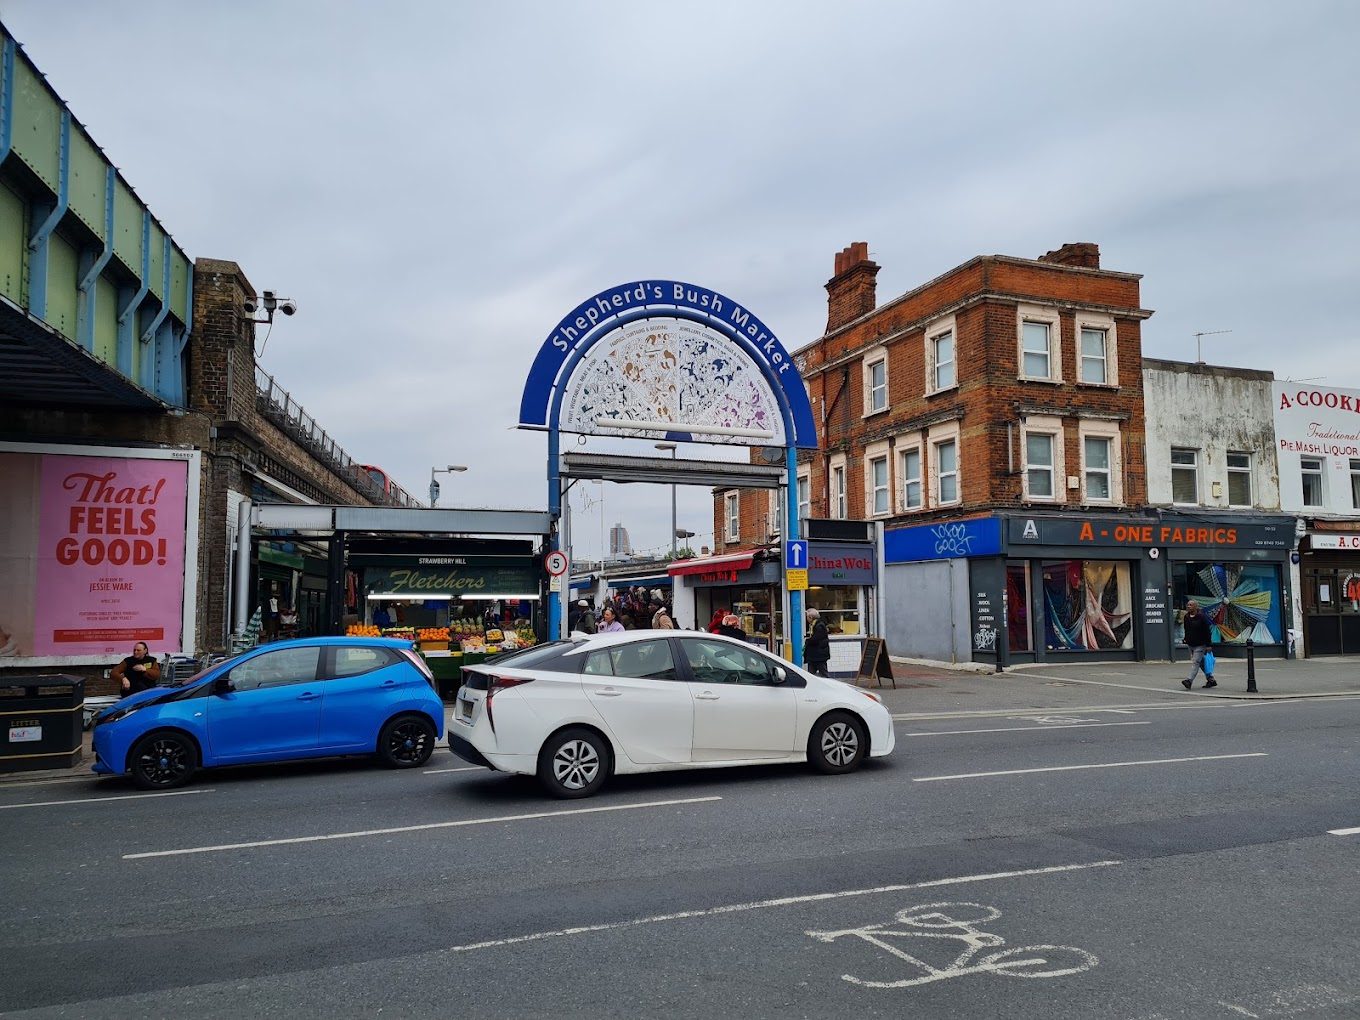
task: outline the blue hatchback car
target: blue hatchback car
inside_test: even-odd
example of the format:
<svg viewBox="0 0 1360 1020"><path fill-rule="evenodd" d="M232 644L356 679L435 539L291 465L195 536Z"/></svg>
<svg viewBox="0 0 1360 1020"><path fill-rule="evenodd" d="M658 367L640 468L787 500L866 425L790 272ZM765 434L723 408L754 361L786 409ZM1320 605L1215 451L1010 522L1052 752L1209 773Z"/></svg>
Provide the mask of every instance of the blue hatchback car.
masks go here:
<svg viewBox="0 0 1360 1020"><path fill-rule="evenodd" d="M162 790L183 784L201 767L371 753L391 768L412 768L427 762L444 728L444 712L433 675L410 641L377 638L321 637L282 641L260 646L210 668L173 687L160 687L129 695L93 720L94 772L130 776L141 788Z"/></svg>

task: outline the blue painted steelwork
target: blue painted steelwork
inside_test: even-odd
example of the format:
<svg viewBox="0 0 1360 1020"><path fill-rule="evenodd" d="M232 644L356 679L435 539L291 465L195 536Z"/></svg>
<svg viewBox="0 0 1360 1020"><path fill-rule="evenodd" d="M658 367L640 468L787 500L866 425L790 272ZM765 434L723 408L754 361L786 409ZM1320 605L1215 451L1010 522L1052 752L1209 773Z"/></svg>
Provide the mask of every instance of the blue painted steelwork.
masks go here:
<svg viewBox="0 0 1360 1020"><path fill-rule="evenodd" d="M49 265L49 240L58 223L65 214L69 204L70 151L71 115L69 110L63 108L60 128L59 181L57 199L47 217L34 233L28 244L30 254L28 302L29 311L39 318L46 320Z"/></svg>
<svg viewBox="0 0 1360 1020"><path fill-rule="evenodd" d="M14 92L14 76L16 49L15 39L6 35L0 45L0 164L7 158L12 145Z"/></svg>
<svg viewBox="0 0 1360 1020"><path fill-rule="evenodd" d="M133 362L134 346L138 342L137 313L142 302L149 291L151 218L149 210L143 209L143 217L141 250L142 254L139 289L131 294L123 304L118 317L117 338L117 370L127 378L134 379L134 367ZM120 288L120 297L128 293L128 288Z"/></svg>
<svg viewBox="0 0 1360 1020"><path fill-rule="evenodd" d="M86 351L93 351L97 289L95 285L100 275L111 259L114 251L113 243L115 219L114 192L118 172L110 165L106 170L105 203L105 240L102 252L96 257L90 254L83 254L82 258L91 258L91 264L83 274L78 285L77 340Z"/></svg>
<svg viewBox="0 0 1360 1020"><path fill-rule="evenodd" d="M167 337L162 344L162 338L157 335L169 312L170 302L171 252L171 241L168 234L163 236L163 265L162 298L160 308L140 337L141 344L150 350L144 351L140 360L142 379L138 382L145 388L164 398L160 384L160 379L167 368L162 363L162 358L171 353Z"/></svg>

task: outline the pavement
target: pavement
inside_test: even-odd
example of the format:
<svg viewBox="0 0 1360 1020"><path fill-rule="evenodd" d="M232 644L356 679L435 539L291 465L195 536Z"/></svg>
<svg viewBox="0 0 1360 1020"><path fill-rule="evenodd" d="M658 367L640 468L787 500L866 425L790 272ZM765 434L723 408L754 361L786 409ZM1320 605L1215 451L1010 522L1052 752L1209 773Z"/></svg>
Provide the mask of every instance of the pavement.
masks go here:
<svg viewBox="0 0 1360 1020"><path fill-rule="evenodd" d="M1217 688L1205 689L1201 674L1190 692L1179 683L1189 672L1188 662L1115 662L1026 664L1009 667L1002 673L975 663L958 664L892 657L894 680L883 679L873 688L897 718L921 718L1045 711L1072 711L1223 701L1274 701L1360 695L1360 661L1342 657L1292 660L1258 659L1255 666L1255 692L1248 691L1246 660L1220 658L1216 672ZM0 773L0 783L43 779L56 781L92 778L91 731L84 731L83 759L72 768Z"/></svg>

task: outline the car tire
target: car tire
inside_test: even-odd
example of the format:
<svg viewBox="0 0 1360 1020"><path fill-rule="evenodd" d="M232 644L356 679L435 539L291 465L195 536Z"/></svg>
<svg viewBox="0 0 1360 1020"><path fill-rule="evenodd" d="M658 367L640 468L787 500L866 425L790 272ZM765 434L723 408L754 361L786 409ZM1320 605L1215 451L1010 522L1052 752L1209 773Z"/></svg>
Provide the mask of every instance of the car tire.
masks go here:
<svg viewBox="0 0 1360 1020"><path fill-rule="evenodd" d="M868 752L868 740L867 731L862 721L849 712L832 712L818 720L809 735L808 758L813 767L824 774L843 774L857 769Z"/></svg>
<svg viewBox="0 0 1360 1020"><path fill-rule="evenodd" d="M200 752L194 740L185 734L170 730L147 733L134 744L128 756L128 773L136 785L142 789L159 791L181 786L189 780L200 765Z"/></svg>
<svg viewBox="0 0 1360 1020"><path fill-rule="evenodd" d="M610 752L605 740L593 731L575 726L555 734L544 744L539 754L537 776L547 792L558 798L573 799L591 796L601 788L610 770Z"/></svg>
<svg viewBox="0 0 1360 1020"><path fill-rule="evenodd" d="M385 766L395 769L415 768L426 764L432 755L437 739L435 727L428 719L419 715L410 714L395 717L386 723L379 734L377 749L378 756Z"/></svg>

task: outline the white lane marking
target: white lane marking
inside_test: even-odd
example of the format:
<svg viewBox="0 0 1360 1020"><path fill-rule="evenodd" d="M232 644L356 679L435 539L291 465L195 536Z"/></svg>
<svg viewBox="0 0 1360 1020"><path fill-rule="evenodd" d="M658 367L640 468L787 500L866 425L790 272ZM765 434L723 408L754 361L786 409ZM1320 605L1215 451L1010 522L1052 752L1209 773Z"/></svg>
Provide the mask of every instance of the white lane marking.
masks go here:
<svg viewBox="0 0 1360 1020"><path fill-rule="evenodd" d="M907 737L926 737L931 736L1030 731L1047 731L1066 730L1076 728L1093 728L1119 726L1151 725L1149 721L1135 721L1133 722L1101 723L1081 723L999 728L962 730L931 732L927 731L907 733Z"/></svg>
<svg viewBox="0 0 1360 1020"><path fill-rule="evenodd" d="M421 773L427 775L452 773L470 771L491 771L482 766L468 766L464 767L458 767L445 769L425 770Z"/></svg>
<svg viewBox="0 0 1360 1020"><path fill-rule="evenodd" d="M1109 768L1130 766L1178 763L1269 756L1264 752L1249 753L1119 762L1066 766L1047 767L926 777L913 778L912 782L924 782L1037 773Z"/></svg>
<svg viewBox="0 0 1360 1020"><path fill-rule="evenodd" d="M1355 835L1360 834L1360 827L1351 828L1334 830L1328 830L1329 834L1343 836Z"/></svg>
<svg viewBox="0 0 1360 1020"><path fill-rule="evenodd" d="M833 900L987 881L1067 872L1121 865L1124 861L1106 860L1090 863L961 876L922 882L779 898L664 914L593 925L539 932L532 934L450 947L449 952L464 952L513 945L559 937L594 933L666 922Z"/></svg>
<svg viewBox="0 0 1360 1020"><path fill-rule="evenodd" d="M212 788L181 791L125 795L40 802L0 805L0 810L56 806L62 806L70 804L103 803L132 800L202 794L216 792Z"/></svg>
<svg viewBox="0 0 1360 1020"><path fill-rule="evenodd" d="M722 800L721 796L703 797L541 812L518 815L462 820L378 829L346 832L159 851L123 855L123 859L129 860L206 853L231 850L316 842L372 836L499 823L680 805L714 802Z"/></svg>

